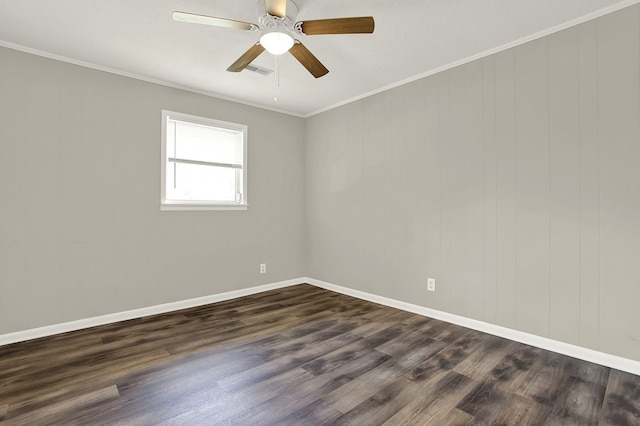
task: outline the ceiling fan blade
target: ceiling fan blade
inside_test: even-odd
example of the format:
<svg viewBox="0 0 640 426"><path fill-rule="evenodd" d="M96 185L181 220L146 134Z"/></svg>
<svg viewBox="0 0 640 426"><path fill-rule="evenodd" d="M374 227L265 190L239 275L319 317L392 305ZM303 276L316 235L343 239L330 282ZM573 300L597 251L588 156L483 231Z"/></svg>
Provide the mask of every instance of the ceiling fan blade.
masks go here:
<svg viewBox="0 0 640 426"><path fill-rule="evenodd" d="M316 78L326 75L329 71L302 43L297 40L296 39L294 44L289 51L311 74Z"/></svg>
<svg viewBox="0 0 640 426"><path fill-rule="evenodd" d="M287 0L265 0L265 6L266 10L270 15L282 18L286 17L286 8Z"/></svg>
<svg viewBox="0 0 640 426"><path fill-rule="evenodd" d="M245 68L266 49L259 43L257 43L251 47L230 66L227 69L227 71L232 72L240 72Z"/></svg>
<svg viewBox="0 0 640 426"><path fill-rule="evenodd" d="M195 14L177 11L172 12L172 18L176 21L189 23L193 23L220 27L244 30L251 30L259 28L255 24L227 19Z"/></svg>
<svg viewBox="0 0 640 426"><path fill-rule="evenodd" d="M374 33L375 23L373 17L360 17L342 18L328 19L304 21L296 23L296 26L300 25L302 32L306 35L340 34L347 34L370 33Z"/></svg>

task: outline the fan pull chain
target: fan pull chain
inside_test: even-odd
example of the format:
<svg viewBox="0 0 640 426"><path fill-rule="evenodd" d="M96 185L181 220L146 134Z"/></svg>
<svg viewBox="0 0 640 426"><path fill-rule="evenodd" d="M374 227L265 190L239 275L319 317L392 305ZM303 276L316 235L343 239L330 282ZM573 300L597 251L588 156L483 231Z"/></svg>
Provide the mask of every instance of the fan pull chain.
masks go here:
<svg viewBox="0 0 640 426"><path fill-rule="evenodd" d="M278 88L280 88L280 72L279 68L278 55L274 55L275 61L276 82L277 89Z"/></svg>

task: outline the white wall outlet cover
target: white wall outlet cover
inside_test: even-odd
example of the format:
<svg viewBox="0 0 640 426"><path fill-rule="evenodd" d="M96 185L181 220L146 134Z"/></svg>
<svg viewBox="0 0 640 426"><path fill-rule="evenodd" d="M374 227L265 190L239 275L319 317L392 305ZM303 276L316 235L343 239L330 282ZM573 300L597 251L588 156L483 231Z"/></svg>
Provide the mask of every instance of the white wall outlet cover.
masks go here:
<svg viewBox="0 0 640 426"><path fill-rule="evenodd" d="M435 279L433 278L428 278L427 281L427 287L428 291L435 291Z"/></svg>

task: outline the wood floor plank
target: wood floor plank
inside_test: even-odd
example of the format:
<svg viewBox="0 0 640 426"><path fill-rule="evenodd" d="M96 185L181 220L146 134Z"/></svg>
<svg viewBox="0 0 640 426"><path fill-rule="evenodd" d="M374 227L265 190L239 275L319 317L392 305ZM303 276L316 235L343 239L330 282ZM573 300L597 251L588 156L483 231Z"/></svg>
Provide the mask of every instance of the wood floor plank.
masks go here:
<svg viewBox="0 0 640 426"><path fill-rule="evenodd" d="M159 390L154 394L146 394L138 392L130 394L115 404L108 404L104 407L95 407L92 411L85 410L84 416L92 421L82 424L116 424L139 425L153 425L168 421L179 416L187 414L188 418L193 418L200 409L228 396L214 381L203 380L194 376L193 380L186 381L184 387L165 390Z"/></svg>
<svg viewBox="0 0 640 426"><path fill-rule="evenodd" d="M640 425L640 376L636 376L628 373L612 370L609 376L603 406L603 410L601 418L601 424L606 425Z"/></svg>
<svg viewBox="0 0 640 426"><path fill-rule="evenodd" d="M115 399L119 397L119 393L115 384L107 387L93 391L84 393L50 404L34 408L30 401L10 405L7 417L11 416L11 422L15 424L44 425L48 425L68 422L69 413L76 411L82 411L86 406L97 403L103 402L110 399Z"/></svg>
<svg viewBox="0 0 640 426"><path fill-rule="evenodd" d="M449 343L453 342L461 336L469 332L469 329L441 321L433 320L427 322L423 322L416 324L410 324L420 328L424 333L436 340L440 340Z"/></svg>
<svg viewBox="0 0 640 426"><path fill-rule="evenodd" d="M365 353L377 348L384 342L394 338L397 334L397 327L392 326L383 329L375 333L361 339L357 340L350 344L340 347L335 350L324 355L316 358L309 362L302 365L302 368L310 372L315 375L324 374L350 362L359 357ZM365 325L352 331L353 334L362 335L360 330L369 328ZM385 326L382 324L375 324L378 329Z"/></svg>
<svg viewBox="0 0 640 426"><path fill-rule="evenodd" d="M340 300L335 295L327 294L323 294L314 299L304 298L299 298L298 304L288 303L281 303L279 309L273 309L273 305L270 306L271 310L266 309L269 305L265 306L265 309L260 312L256 312L246 311L241 313L244 322L249 325L253 324L275 322L280 318L289 314L298 317L304 317L313 315L313 314L325 311L329 311L340 304Z"/></svg>
<svg viewBox="0 0 640 426"><path fill-rule="evenodd" d="M512 395L497 405L489 405L487 412L483 414L485 419L479 423L500 425L529 426L533 426L542 425L547 417L549 411L549 407L521 397L517 395Z"/></svg>
<svg viewBox="0 0 640 426"><path fill-rule="evenodd" d="M299 341L294 344L281 349L275 353L270 353L266 363L258 368L251 369L224 379L218 382L227 390L231 391L238 388L276 376L292 368L297 368L318 357L357 340L362 338L361 337L350 333L346 330L340 330L341 332L326 340L321 340L322 344L317 344L312 341Z"/></svg>
<svg viewBox="0 0 640 426"><path fill-rule="evenodd" d="M385 423L392 425L423 424L441 424L451 416L452 411L456 410L456 406L460 401L477 383L471 379L454 371L449 371L444 373L427 383L421 383L421 391L417 394L420 396L412 401L400 410ZM473 417L467 414L466 416L473 419Z"/></svg>
<svg viewBox="0 0 640 426"><path fill-rule="evenodd" d="M70 425L120 424L128 425L223 424L227 425L336 424L440 425L453 424L592 424L615 425L640 424L640 377L421 316L307 285L298 285L217 303L95 327L0 347L0 425Z"/></svg>
<svg viewBox="0 0 640 426"><path fill-rule="evenodd" d="M247 417L256 407L263 406L265 401L275 398L290 391L291 383L303 383L313 378L311 374L299 368L293 368L285 371L281 374L271 376L242 388L228 391L217 384L213 385L220 388L214 399L208 399L204 405L200 393L191 394L182 406L184 409L165 419L170 424L250 424L237 420ZM270 408L265 412L273 412L274 404L265 404ZM282 413L277 410L278 416Z"/></svg>
<svg viewBox="0 0 640 426"><path fill-rule="evenodd" d="M491 371L487 379L493 382L497 388L512 393L523 387L527 380L530 371L535 368L541 368L544 351L541 349L525 345L516 345L515 350L511 353L507 354Z"/></svg>
<svg viewBox="0 0 640 426"><path fill-rule="evenodd" d="M339 425L356 424L377 425L382 424L391 417L416 398L420 393L420 387L416 384L402 377L384 386L379 387L376 393L347 412L343 415L336 419L335 424Z"/></svg>
<svg viewBox="0 0 640 426"><path fill-rule="evenodd" d="M415 382L421 382L429 380L445 371L451 370L471 354L476 346L483 337L480 333L474 331L468 330L464 335L431 356L430 356L410 370L407 374L408 379Z"/></svg>
<svg viewBox="0 0 640 426"><path fill-rule="evenodd" d="M14 387L23 390L40 386L54 384L69 380L83 380L83 374L95 374L96 378L100 378L115 365L122 369L129 366L144 365L156 359L164 359L170 355L163 349L149 351L131 347L110 351L103 351L95 356L83 358L79 356L74 358L71 362L60 361L54 358L32 365L32 369L24 374L17 375L2 382L4 387L0 389L0 398L7 397L7 393L11 393Z"/></svg>
<svg viewBox="0 0 640 426"><path fill-rule="evenodd" d="M549 408L545 405L504 390L508 386L504 386L514 377L511 370L509 375L499 376L504 380L500 381L487 380L477 384L457 406L457 408L473 416L476 422L483 424L525 424L538 425L543 423L549 413ZM505 361L505 365L517 358L510 356Z"/></svg>
<svg viewBox="0 0 640 426"><path fill-rule="evenodd" d="M179 392L204 382L216 382L232 375L263 365L264 361L255 355L247 354L231 357L216 353L212 354L200 353L195 356L176 359L172 362L135 372L117 379L118 389L123 396L133 395L137 393L146 395L153 394L158 391L166 392L175 389Z"/></svg>
<svg viewBox="0 0 640 426"><path fill-rule="evenodd" d="M343 414L322 400L317 400L299 409L285 417L274 419L273 424L290 425L335 425Z"/></svg>
<svg viewBox="0 0 640 426"><path fill-rule="evenodd" d="M607 386L609 376L611 369L604 366L581 360L569 357L563 357L562 355L549 352L548 353L550 357L563 358L566 360L564 370L565 374L605 387Z"/></svg>
<svg viewBox="0 0 640 426"><path fill-rule="evenodd" d="M434 336L418 328L416 331L412 331L411 326L405 324L405 327L410 327L402 330L402 332L395 335L391 339L381 343L376 349L377 350L392 356L398 355L404 352L411 347L427 345L434 343Z"/></svg>
<svg viewBox="0 0 640 426"><path fill-rule="evenodd" d="M390 358L383 364L373 369L368 371L356 379L349 383L323 397L325 401L333 405L341 412L346 413L370 397L382 386L384 386L398 379L420 363L431 357L433 353L443 346L443 342L435 342L431 348L423 346L415 346L399 356Z"/></svg>
<svg viewBox="0 0 640 426"><path fill-rule="evenodd" d="M563 384L563 380L570 376L566 373L568 358L563 356L558 356L549 352L542 352L539 360L525 374L520 386L512 388L514 393L542 404L551 405L558 396Z"/></svg>
<svg viewBox="0 0 640 426"><path fill-rule="evenodd" d="M280 342L258 349L256 354L266 361L270 360L282 358L292 354L297 357L302 356L309 357L304 350L312 350L314 356L319 347L324 346L338 338L337 347L342 347L342 342L347 341L352 342L363 338L353 331L361 324L353 321L346 322L344 321L337 321L327 326L312 332L306 333L302 336L284 342ZM327 348L322 348L324 354L328 353ZM340 339L341 336L347 340ZM316 359L314 357L309 359Z"/></svg>
<svg viewBox="0 0 640 426"><path fill-rule="evenodd" d="M165 351L161 350L148 353L132 353L109 360L98 361L93 364L91 359L81 365L57 366L47 370L49 375L36 374L24 377L12 382L0 389L0 400L7 401L11 408L26 401L33 405L37 404L42 405L56 402L61 399L67 398L70 393L81 392L88 387L93 387L98 383L111 384L121 375L143 368L148 368L158 362L163 363L170 355Z"/></svg>
<svg viewBox="0 0 640 426"><path fill-rule="evenodd" d="M438 423L433 419L427 421L422 424L439 424L447 426L469 426L477 424L474 417L463 411L454 408L448 413L446 417L442 422Z"/></svg>
<svg viewBox="0 0 640 426"><path fill-rule="evenodd" d="M233 418L231 424L259 424L265 421L265 416L269 416L274 423L280 425L279 421L297 411L302 410L309 404L315 404L326 395L357 379L367 372L384 364L391 357L373 350L354 360L353 364L340 367L327 373L316 376L309 380L299 382L294 392L284 392L273 396L262 404L251 407ZM275 406L279 407L276 414L269 408Z"/></svg>
<svg viewBox="0 0 640 426"><path fill-rule="evenodd" d="M599 422L602 405L606 389L602 386L570 376L565 376L564 382L547 420L548 424L596 424Z"/></svg>
<svg viewBox="0 0 640 426"><path fill-rule="evenodd" d="M283 315L274 321L255 324L224 330L218 333L202 332L195 332L190 334L187 341L174 344L170 344L166 346L167 351L173 354L182 353L189 353L220 344L229 344L239 342L242 344L253 338L259 338L266 335L272 335L280 331L286 330L314 319L324 319L331 318L331 313L322 311L303 319L289 315Z"/></svg>

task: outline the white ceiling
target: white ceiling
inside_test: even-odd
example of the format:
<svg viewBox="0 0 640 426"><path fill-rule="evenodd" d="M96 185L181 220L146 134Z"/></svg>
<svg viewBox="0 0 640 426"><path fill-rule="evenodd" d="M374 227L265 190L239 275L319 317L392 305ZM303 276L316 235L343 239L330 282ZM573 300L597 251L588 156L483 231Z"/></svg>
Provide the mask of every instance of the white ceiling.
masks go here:
<svg viewBox="0 0 640 426"><path fill-rule="evenodd" d="M171 19L172 11L177 10L256 23L261 0L0 0L0 45L102 69L301 116L308 116L354 99L482 55L636 3L640 0L295 0L299 10L297 20L372 15L376 23L374 35L331 35L298 37L331 72L316 80L289 54L279 57L280 88L274 74L266 77L252 72L230 73L225 69L258 40L260 33L176 22ZM274 70L275 57L265 52L254 61L256 65Z"/></svg>

